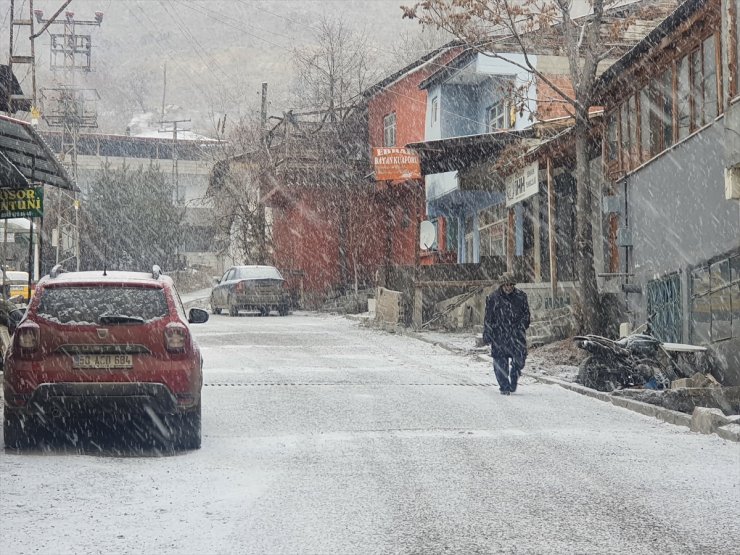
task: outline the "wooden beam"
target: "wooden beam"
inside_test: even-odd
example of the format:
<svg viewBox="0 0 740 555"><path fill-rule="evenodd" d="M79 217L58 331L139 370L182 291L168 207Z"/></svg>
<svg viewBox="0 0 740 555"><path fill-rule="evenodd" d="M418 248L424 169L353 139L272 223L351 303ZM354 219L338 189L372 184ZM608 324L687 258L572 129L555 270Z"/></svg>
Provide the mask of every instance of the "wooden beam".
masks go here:
<svg viewBox="0 0 740 555"><path fill-rule="evenodd" d="M508 208L508 219L507 242L507 271L512 272L514 267L515 247L515 212L513 207Z"/></svg>
<svg viewBox="0 0 740 555"><path fill-rule="evenodd" d="M738 76L737 43L739 39L737 31L738 27L738 7L736 1L728 0L727 4L728 8L728 56L729 78L729 86L728 97L731 99L738 95L739 90L738 85Z"/></svg>
<svg viewBox="0 0 740 555"><path fill-rule="evenodd" d="M550 278L553 302L557 295L557 266L556 228L555 224L556 202L552 163L552 159L547 157L547 180L548 202L548 233L549 247L550 269Z"/></svg>

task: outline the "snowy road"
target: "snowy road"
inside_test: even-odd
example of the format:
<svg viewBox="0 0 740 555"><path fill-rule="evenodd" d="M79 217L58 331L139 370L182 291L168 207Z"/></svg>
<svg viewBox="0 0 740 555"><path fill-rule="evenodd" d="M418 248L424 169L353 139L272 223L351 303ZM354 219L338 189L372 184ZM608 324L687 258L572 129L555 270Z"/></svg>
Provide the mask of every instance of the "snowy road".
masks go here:
<svg viewBox="0 0 740 555"><path fill-rule="evenodd" d="M373 331L340 317L299 313L286 318L212 316L208 324L193 327L206 358L202 450L172 455L102 446L102 454L89 447L82 453L62 446L49 453L0 452L0 552L4 554L37 553L145 553L150 554L295 553L737 553L740 532L740 447L713 436L703 436L552 386L526 382L513 397L499 396L486 364L404 336Z"/></svg>

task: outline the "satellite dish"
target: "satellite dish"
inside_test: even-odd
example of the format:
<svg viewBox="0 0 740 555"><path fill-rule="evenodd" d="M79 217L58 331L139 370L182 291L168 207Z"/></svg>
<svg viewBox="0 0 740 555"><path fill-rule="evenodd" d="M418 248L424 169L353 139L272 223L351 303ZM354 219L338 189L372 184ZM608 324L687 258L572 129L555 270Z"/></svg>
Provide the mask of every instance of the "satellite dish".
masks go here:
<svg viewBox="0 0 740 555"><path fill-rule="evenodd" d="M436 240L436 226L430 221L426 220L421 222L419 228L420 244L420 248L424 250L430 250L435 242Z"/></svg>

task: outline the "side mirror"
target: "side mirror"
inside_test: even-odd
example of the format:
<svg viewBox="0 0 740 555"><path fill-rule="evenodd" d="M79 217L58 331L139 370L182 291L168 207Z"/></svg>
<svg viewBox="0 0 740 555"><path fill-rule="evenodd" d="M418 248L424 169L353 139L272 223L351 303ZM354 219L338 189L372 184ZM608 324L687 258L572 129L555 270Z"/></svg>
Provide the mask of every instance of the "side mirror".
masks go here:
<svg viewBox="0 0 740 555"><path fill-rule="evenodd" d="M8 329L9 335L13 335L19 324L25 315L24 310L16 309L11 311L8 315Z"/></svg>
<svg viewBox="0 0 740 555"><path fill-rule="evenodd" d="M205 310L197 308L190 308L188 315L188 319L189 323L194 323L194 324L207 322L209 318L209 313Z"/></svg>
<svg viewBox="0 0 740 555"><path fill-rule="evenodd" d="M211 280L214 286L219 284L220 282L220 278L216 276L213 276Z"/></svg>

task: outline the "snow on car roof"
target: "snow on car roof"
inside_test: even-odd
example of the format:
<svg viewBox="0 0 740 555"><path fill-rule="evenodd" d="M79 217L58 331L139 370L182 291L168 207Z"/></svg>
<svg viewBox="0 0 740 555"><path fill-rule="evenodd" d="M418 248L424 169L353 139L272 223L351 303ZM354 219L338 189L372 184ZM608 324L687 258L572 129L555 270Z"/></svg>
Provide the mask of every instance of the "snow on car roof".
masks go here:
<svg viewBox="0 0 740 555"><path fill-rule="evenodd" d="M159 283L163 280L172 284L172 280L169 276L161 275L159 279L155 279L151 272L112 271L108 271L104 274L102 270L97 271L63 272L53 278L47 275L42 280L43 284L54 283L91 283L112 282L131 281Z"/></svg>
<svg viewBox="0 0 740 555"><path fill-rule="evenodd" d="M244 279L283 279L283 278L279 271L274 266L264 265L243 265L233 267L236 271L237 278Z"/></svg>

